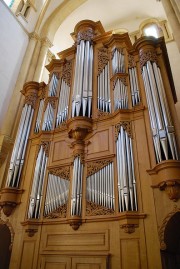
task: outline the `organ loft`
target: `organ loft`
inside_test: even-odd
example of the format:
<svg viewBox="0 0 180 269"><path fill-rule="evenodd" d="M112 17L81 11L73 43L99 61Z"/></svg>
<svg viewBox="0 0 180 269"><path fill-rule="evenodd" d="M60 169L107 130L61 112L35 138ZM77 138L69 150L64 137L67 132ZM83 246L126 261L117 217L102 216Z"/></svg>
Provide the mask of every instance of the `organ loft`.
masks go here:
<svg viewBox="0 0 180 269"><path fill-rule="evenodd" d="M10 232L8 253L3 268L20 269L61 269L105 269L118 268L127 269L166 268L168 260L178 266L180 260L177 251L172 258L166 253L171 252L171 242L169 232L172 218L179 216L180 180L180 165L179 156L180 130L176 116L175 108L176 96L164 40L151 37L142 37L132 45L128 34L115 34L111 31L105 32L102 23L85 20L78 23L71 35L74 40L74 45L58 54L59 59L53 59L46 68L49 72L49 83L31 81L26 83L21 91L24 96L24 103L15 140L0 197L1 215Z"/></svg>

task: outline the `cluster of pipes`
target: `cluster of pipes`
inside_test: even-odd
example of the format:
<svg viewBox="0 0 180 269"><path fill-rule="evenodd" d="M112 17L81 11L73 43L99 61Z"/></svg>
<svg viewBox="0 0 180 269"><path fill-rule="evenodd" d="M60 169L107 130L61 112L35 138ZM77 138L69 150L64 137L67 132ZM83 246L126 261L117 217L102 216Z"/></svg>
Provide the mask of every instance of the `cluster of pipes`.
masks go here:
<svg viewBox="0 0 180 269"><path fill-rule="evenodd" d="M114 90L114 109L115 111L119 109L128 109L128 99L127 90L127 86L124 85L120 79L117 79Z"/></svg>
<svg viewBox="0 0 180 269"><path fill-rule="evenodd" d="M75 75L73 91L72 106L72 117L80 116L84 116L91 117L92 95L92 85L93 63L93 47L90 41L81 40L80 42L81 43L77 45L76 62L75 69Z"/></svg>
<svg viewBox="0 0 180 269"><path fill-rule="evenodd" d="M26 147L29 135L32 119L34 111L33 107L31 105L25 104L23 108L19 125L14 145L11 157L7 180L6 185L8 187L12 187L16 188L19 187L21 173L24 162L25 154Z"/></svg>
<svg viewBox="0 0 180 269"><path fill-rule="evenodd" d="M44 99L41 99L39 105L39 107L38 112L35 124L34 133L39 133L41 126L42 119L44 110Z"/></svg>
<svg viewBox="0 0 180 269"><path fill-rule="evenodd" d="M98 109L105 112L111 112L111 108L110 93L110 83L109 66L109 61L108 64L106 64L102 71L98 76Z"/></svg>
<svg viewBox="0 0 180 269"><path fill-rule="evenodd" d="M114 186L114 172L113 163L110 163L104 167L97 172L87 177L87 184L86 189L87 193L87 201L90 201L102 206L109 208L114 210L115 205Z"/></svg>
<svg viewBox="0 0 180 269"><path fill-rule="evenodd" d="M36 163L33 180L32 190L31 191L29 207L28 212L28 217L29 219L34 218L39 218L40 216L41 205L43 192L44 182L46 169L47 163L48 158L42 145L41 144L40 149L37 158Z"/></svg>
<svg viewBox="0 0 180 269"><path fill-rule="evenodd" d="M132 106L135 106L139 104L140 102L140 97L139 90L138 81L136 67L132 67L134 68L129 68L129 72L130 84L131 94L132 102Z"/></svg>
<svg viewBox="0 0 180 269"><path fill-rule="evenodd" d="M171 117L169 109L166 95L162 79L160 70L156 63L148 61L143 67L143 72L142 72L146 95L147 100L151 126L155 151L157 163L159 163L164 160L173 159L178 159L178 154L175 137L174 128Z"/></svg>
<svg viewBox="0 0 180 269"><path fill-rule="evenodd" d="M71 216L79 216L81 215L82 201L82 185L83 169L83 165L81 162L80 157L76 157L74 160L73 173L72 189L71 200Z"/></svg>
<svg viewBox="0 0 180 269"><path fill-rule="evenodd" d="M127 211L132 211L137 210L136 184L135 174L134 169L133 152L132 147L132 142L131 138L130 138L127 133L121 125L120 129L116 143L117 163L118 186L118 196L119 210L120 212Z"/></svg>
<svg viewBox="0 0 180 269"><path fill-rule="evenodd" d="M62 79L61 81L61 85L60 92L58 108L56 122L56 127L58 127L62 122L67 120L68 116L68 108L70 92L70 88L66 82Z"/></svg>
<svg viewBox="0 0 180 269"><path fill-rule="evenodd" d="M61 206L65 204L67 204L69 193L69 180L68 180L52 174L49 174L48 177L48 183L46 193L45 205L44 210L44 214L45 216L59 208Z"/></svg>

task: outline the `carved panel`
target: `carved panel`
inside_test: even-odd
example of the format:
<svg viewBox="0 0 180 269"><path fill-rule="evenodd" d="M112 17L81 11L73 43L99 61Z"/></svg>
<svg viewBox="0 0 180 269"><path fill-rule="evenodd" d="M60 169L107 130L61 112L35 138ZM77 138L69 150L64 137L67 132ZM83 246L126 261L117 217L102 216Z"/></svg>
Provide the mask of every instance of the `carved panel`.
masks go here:
<svg viewBox="0 0 180 269"><path fill-rule="evenodd" d="M136 67L136 63L133 55L129 54L128 57L128 67L131 68Z"/></svg>
<svg viewBox="0 0 180 269"><path fill-rule="evenodd" d="M86 208L86 215L89 216L107 215L112 215L114 214L114 210L108 208L94 203L90 201L87 201Z"/></svg>
<svg viewBox="0 0 180 269"><path fill-rule="evenodd" d="M127 132L128 136L132 138L132 133L131 122L129 121L123 121L119 123L120 124L115 125L115 138L117 141L117 139L120 131L121 125L126 132Z"/></svg>
<svg viewBox="0 0 180 269"><path fill-rule="evenodd" d="M32 269L34 253L35 249L35 241L24 241L23 244L23 248L22 252L21 261L20 269L25 269L23 268Z"/></svg>
<svg viewBox="0 0 180 269"><path fill-rule="evenodd" d="M98 51L98 75L101 73L104 68L108 63L109 59L108 54L108 49L106 48L100 48Z"/></svg>
<svg viewBox="0 0 180 269"><path fill-rule="evenodd" d="M139 269L142 268L140 262L140 252L139 239L132 239L134 238L129 239L125 238L127 239L121 239L120 241L121 263L121 268L124 269L131 268L135 269Z"/></svg>
<svg viewBox="0 0 180 269"><path fill-rule="evenodd" d="M158 60L157 56L156 51L148 50L150 51L143 51L140 55L140 65L142 70L143 67L146 63L148 61L156 62L158 65Z"/></svg>
<svg viewBox="0 0 180 269"><path fill-rule="evenodd" d="M72 66L72 61L68 61L63 65L62 78L62 79L66 82L69 87L71 86L71 82Z"/></svg>
<svg viewBox="0 0 180 269"><path fill-rule="evenodd" d="M103 160L90 162L88 162L87 167L87 176L89 176L97 172L101 169L108 165L108 164L112 162L112 159L107 159Z"/></svg>
<svg viewBox="0 0 180 269"><path fill-rule="evenodd" d="M65 140L59 140L61 141L56 141L53 143L52 156L52 162L61 161L65 161L65 160L70 158L72 153L68 145Z"/></svg>
<svg viewBox="0 0 180 269"><path fill-rule="evenodd" d="M69 181L70 177L70 167L68 166L64 166L62 167L58 167L50 168L48 169L50 174L52 174L60 177L64 179L68 179Z"/></svg>
<svg viewBox="0 0 180 269"><path fill-rule="evenodd" d="M66 218L67 210L67 204L65 204L61 206L57 209L47 215L45 215L45 218L49 219L60 218Z"/></svg>
<svg viewBox="0 0 180 269"><path fill-rule="evenodd" d="M88 145L87 146L87 154L90 155L92 154L97 156L94 157L99 157L103 155L103 157L105 153L112 153L112 142L109 131L111 130L107 129L106 130L102 130L97 132L91 137L89 141L90 141Z"/></svg>

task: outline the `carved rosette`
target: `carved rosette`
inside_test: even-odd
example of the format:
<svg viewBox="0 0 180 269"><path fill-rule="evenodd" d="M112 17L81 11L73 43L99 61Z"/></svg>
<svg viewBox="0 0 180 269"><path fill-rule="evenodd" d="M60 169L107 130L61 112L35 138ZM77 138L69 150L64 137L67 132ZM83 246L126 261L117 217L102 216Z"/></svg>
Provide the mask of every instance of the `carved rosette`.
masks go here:
<svg viewBox="0 0 180 269"><path fill-rule="evenodd" d="M42 141L40 145L41 146L42 146L44 151L45 151L46 156L49 157L49 156L50 142L48 141Z"/></svg>
<svg viewBox="0 0 180 269"><path fill-rule="evenodd" d="M70 167L68 166L64 166L62 167L58 167L50 168L48 169L50 174L58 176L64 179L70 180Z"/></svg>
<svg viewBox="0 0 180 269"><path fill-rule="evenodd" d="M87 201L86 206L86 215L89 216L107 215L114 215L114 210L108 208L94 203L90 201Z"/></svg>
<svg viewBox="0 0 180 269"><path fill-rule="evenodd" d="M169 221L173 215L174 215L178 212L180 212L180 208L177 208L177 206L174 206L174 209L165 217L161 226L158 233L159 233L160 246L161 250L166 250L167 247L165 242L164 239L165 241L164 236L166 227Z"/></svg>
<svg viewBox="0 0 180 269"><path fill-rule="evenodd" d="M131 122L129 121L123 121L119 123L120 124L115 125L115 140L119 139L118 138L118 136L120 131L121 125L123 128L127 133L130 138L132 138L132 133Z"/></svg>
<svg viewBox="0 0 180 269"><path fill-rule="evenodd" d="M162 191L165 190L165 191L168 196L170 200L177 201L180 197L180 181L178 180L168 180L170 181L163 182L159 185L159 189Z"/></svg>
<svg viewBox="0 0 180 269"><path fill-rule="evenodd" d="M131 68L136 67L136 63L133 55L129 54L128 57L128 67Z"/></svg>
<svg viewBox="0 0 180 269"><path fill-rule="evenodd" d="M77 39L76 43L79 45L81 40L88 41L92 42L93 37L94 39L95 34L93 29L89 27L87 28L86 28L78 32Z"/></svg>
<svg viewBox="0 0 180 269"><path fill-rule="evenodd" d="M72 67L72 61L67 61L63 66L62 74L62 78L66 83L69 87L71 87L71 83Z"/></svg>
<svg viewBox="0 0 180 269"><path fill-rule="evenodd" d="M94 174L106 166L113 161L111 160L113 159L106 159L104 160L96 161L88 163L87 166L87 176L90 176Z"/></svg>
<svg viewBox="0 0 180 269"><path fill-rule="evenodd" d="M47 215L43 216L48 219L61 218L66 218L67 212L67 204L65 204L61 206L57 209Z"/></svg>
<svg viewBox="0 0 180 269"><path fill-rule="evenodd" d="M108 49L106 48L100 48L98 51L98 75L101 73L104 68L108 63L109 62Z"/></svg>
<svg viewBox="0 0 180 269"><path fill-rule="evenodd" d="M158 66L158 59L156 51L152 50L147 50L149 51L142 51L140 54L140 63L141 71L144 65L145 65L147 61L156 62Z"/></svg>

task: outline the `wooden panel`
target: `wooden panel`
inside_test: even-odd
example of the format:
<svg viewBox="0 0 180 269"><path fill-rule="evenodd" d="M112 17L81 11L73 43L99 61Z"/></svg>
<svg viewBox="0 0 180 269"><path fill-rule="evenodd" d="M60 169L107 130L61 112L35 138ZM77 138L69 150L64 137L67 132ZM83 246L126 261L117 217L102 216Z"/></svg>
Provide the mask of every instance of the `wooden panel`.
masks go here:
<svg viewBox="0 0 180 269"><path fill-rule="evenodd" d="M121 253L121 259L122 269L128 269L132 268L135 269L139 269L141 268L140 261L140 254L139 243L139 239L123 239L120 241Z"/></svg>
<svg viewBox="0 0 180 269"><path fill-rule="evenodd" d="M71 259L70 257L54 256L46 256L44 257L43 257L41 261L42 261L41 266L42 269L70 269L71 267Z"/></svg>
<svg viewBox="0 0 180 269"><path fill-rule="evenodd" d="M71 152L69 147L67 143L63 140L59 141L54 142L52 152L52 162L55 162L63 160L69 159Z"/></svg>
<svg viewBox="0 0 180 269"><path fill-rule="evenodd" d="M27 269L31 269L33 264L34 251L35 247L35 242L33 241L25 241L23 245L23 247L21 259L21 267L19 268L23 269L25 268Z"/></svg>
<svg viewBox="0 0 180 269"><path fill-rule="evenodd" d="M69 250L74 250L75 247L77 251L78 250L88 251L93 250L91 251L97 250L101 251L105 250L109 250L109 239L108 230L104 231L96 232L83 232L79 233L77 232L73 234L69 233L58 233L44 234L45 238L45 245L43 250L64 250L62 251Z"/></svg>
<svg viewBox="0 0 180 269"><path fill-rule="evenodd" d="M90 257L78 257L72 258L72 269L106 269L107 267L107 257L99 257L94 256Z"/></svg>
<svg viewBox="0 0 180 269"><path fill-rule="evenodd" d="M112 147L111 130L112 132L111 128L109 129L107 129L99 131L92 135L93 136L89 139L90 143L87 147L89 149L87 150L88 156L91 155L93 156L91 157L95 157L99 155L109 154L113 153L112 151Z"/></svg>

